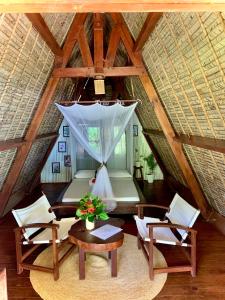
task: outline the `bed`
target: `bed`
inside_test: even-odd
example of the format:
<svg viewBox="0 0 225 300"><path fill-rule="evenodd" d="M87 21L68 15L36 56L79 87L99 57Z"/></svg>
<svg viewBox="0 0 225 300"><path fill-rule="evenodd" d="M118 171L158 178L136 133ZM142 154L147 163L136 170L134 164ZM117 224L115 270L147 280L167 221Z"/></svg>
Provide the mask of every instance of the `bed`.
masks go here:
<svg viewBox="0 0 225 300"><path fill-rule="evenodd" d="M114 194L114 199L118 202L138 202L140 201L138 193L131 174L130 174L125 170L109 170L109 176L111 181L112 187ZM62 202L78 202L86 193L91 191L91 188L89 184L89 180L94 176L94 170L81 170L76 173L74 178L65 193L63 197Z"/></svg>

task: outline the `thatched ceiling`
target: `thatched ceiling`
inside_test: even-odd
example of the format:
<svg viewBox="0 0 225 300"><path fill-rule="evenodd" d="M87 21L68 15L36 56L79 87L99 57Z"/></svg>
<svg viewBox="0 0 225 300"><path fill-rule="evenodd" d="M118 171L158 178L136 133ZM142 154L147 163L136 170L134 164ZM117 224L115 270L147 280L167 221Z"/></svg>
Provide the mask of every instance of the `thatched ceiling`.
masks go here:
<svg viewBox="0 0 225 300"><path fill-rule="evenodd" d="M164 13L143 49L143 57L163 106L176 133L204 136L225 140L225 82L224 78L225 64L225 13ZM0 141L18 138L23 138L35 112L53 66L53 56L47 45L28 20L24 14L1 14L0 19L0 103L1 107L0 114L1 124ZM184 151L208 201L216 210L225 216L225 158L224 154L191 146L185 146ZM10 210L23 197L21 193L31 181L48 147L50 140L46 140L34 142L4 213ZM138 107L138 114L145 129L162 130L141 83L137 78L133 78L132 84L135 95L143 100L143 104ZM166 167L168 172L182 184L186 184L176 160L165 137L151 135L152 140ZM62 45L73 18L73 14L42 14L45 20L60 46ZM39 135L56 132L61 122L61 118L53 103L45 115L39 130ZM16 154L16 149L0 151L0 188L2 188L12 165ZM70 100L75 90L74 80L61 78L52 103L65 99ZM136 39L147 16L143 13L135 14L125 13L124 17L135 39ZM75 47L70 65L81 65L80 51ZM119 57L116 61L116 65L125 60L124 49L120 46ZM86 23L86 29L89 34L89 42L92 38L90 32L91 23L89 18ZM128 78L126 84L131 95L131 84ZM110 21L105 28L110 31Z"/></svg>

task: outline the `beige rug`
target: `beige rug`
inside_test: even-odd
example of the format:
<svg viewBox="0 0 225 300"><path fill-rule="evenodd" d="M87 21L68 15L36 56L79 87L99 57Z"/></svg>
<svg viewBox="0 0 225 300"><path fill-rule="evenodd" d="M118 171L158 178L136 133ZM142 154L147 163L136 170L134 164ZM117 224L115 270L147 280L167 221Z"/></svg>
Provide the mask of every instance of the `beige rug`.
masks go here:
<svg viewBox="0 0 225 300"><path fill-rule="evenodd" d="M106 253L99 253L98 255L88 254L85 265L86 271L86 280L79 280L78 267L78 254L76 250L60 267L60 277L58 281L54 282L52 274L35 271L30 271L30 279L34 289L44 300L85 300L83 299L97 300L101 299L108 300L113 300L117 299L124 300L149 300L154 298L162 289L167 279L167 274L162 274L156 275L154 281L149 280L147 263L141 250L137 249L136 237L131 235L125 234L125 239L122 247L118 249L118 277L112 279L110 264L106 258ZM52 260L51 249L47 248L36 258L35 263L44 265ZM160 251L155 248L154 255L154 259L156 262L156 266L166 266L166 262Z"/></svg>

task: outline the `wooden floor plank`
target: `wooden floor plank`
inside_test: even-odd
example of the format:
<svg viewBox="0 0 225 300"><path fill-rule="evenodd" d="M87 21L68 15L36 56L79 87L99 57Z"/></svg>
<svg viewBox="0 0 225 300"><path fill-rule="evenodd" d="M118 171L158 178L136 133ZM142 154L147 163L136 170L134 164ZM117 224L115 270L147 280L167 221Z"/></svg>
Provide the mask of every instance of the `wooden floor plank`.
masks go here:
<svg viewBox="0 0 225 300"><path fill-rule="evenodd" d="M183 273L169 274L165 285L160 293L155 299L162 300L197 300L202 299L206 300L225 299L225 270L224 263L225 259L224 244L224 236L220 233L210 224L206 222L200 217L197 222L195 227L198 231L197 240L197 278L192 278L189 273ZM14 243L14 236L13 229L16 225L10 212L4 218L0 226L0 268L6 267L7 271L8 289L8 293L9 299L28 300L34 300L41 299L34 290L31 285L29 278L29 272L25 271L20 275L16 275L16 261ZM171 192L165 184L155 182L153 185L144 185L143 189L145 196L149 202L168 205L173 197L173 192ZM51 199L51 204L60 195L65 185L57 185L46 186L46 193ZM127 215L121 215L125 220L124 232L135 235L137 234L136 226L132 217ZM160 249L166 258L169 265L173 263L176 253L180 257L180 252L173 250L168 250L166 246L161 246ZM19 207L25 206L31 201L41 195L41 191L36 191L36 194L20 203ZM156 210L154 213L159 214Z"/></svg>

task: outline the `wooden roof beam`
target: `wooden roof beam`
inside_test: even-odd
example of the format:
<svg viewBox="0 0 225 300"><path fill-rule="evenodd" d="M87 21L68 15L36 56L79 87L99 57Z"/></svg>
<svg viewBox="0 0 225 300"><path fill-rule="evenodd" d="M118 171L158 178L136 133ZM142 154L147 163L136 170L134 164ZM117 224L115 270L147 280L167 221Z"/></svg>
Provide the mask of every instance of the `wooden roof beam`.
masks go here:
<svg viewBox="0 0 225 300"><path fill-rule="evenodd" d="M155 13L149 13L140 32L136 41L134 45L133 50L135 52L137 51L141 51L143 48L151 33L154 29L159 19L162 17L163 13L159 12Z"/></svg>
<svg viewBox="0 0 225 300"><path fill-rule="evenodd" d="M93 67L93 62L91 53L87 39L86 34L83 26L80 30L80 32L78 38L79 45L82 57L84 67Z"/></svg>
<svg viewBox="0 0 225 300"><path fill-rule="evenodd" d="M92 67L70 68L56 68L53 72L53 77L56 78L65 78L86 77L93 77L93 78L99 75L103 76L104 77L108 77L129 76L136 76L145 74L145 69L144 71L143 67L128 66L126 67L112 67L110 68L104 67L101 69L101 73L97 72L96 73L96 68Z"/></svg>
<svg viewBox="0 0 225 300"><path fill-rule="evenodd" d="M115 25L112 29L109 41L108 48L104 65L106 67L111 67L113 66L116 55L116 54L120 40L120 33L119 26L117 25Z"/></svg>
<svg viewBox="0 0 225 300"><path fill-rule="evenodd" d="M116 0L93 1L67 0L62 1L54 0L44 0L40 1L26 0L27 1L12 0L8 1L4 0L0 0L0 12L9 13L41 13L45 12L54 13L58 12L59 13L84 13L91 12L95 13L106 12L171 12L190 11L195 12L210 11L221 11L225 10L225 5L221 0L171 0L167 1L159 0L157 1L153 0L149 1L143 0L124 0L120 1Z"/></svg>
<svg viewBox="0 0 225 300"><path fill-rule="evenodd" d="M118 13L110 13L111 17L116 25L118 25L120 29L120 34L122 41L129 56L129 57L132 62L134 66L143 66L143 64L141 56L140 57L139 53L133 51L134 45L134 41L124 20L122 14Z"/></svg>
<svg viewBox="0 0 225 300"><path fill-rule="evenodd" d="M26 15L32 24L36 29L46 43L54 54L61 57L63 56L63 52L53 35L49 29L45 21L41 15L40 13L27 13Z"/></svg>
<svg viewBox="0 0 225 300"><path fill-rule="evenodd" d="M225 153L225 140L213 138L198 136L191 135L179 134L174 137L174 141L184 144L187 144L198 147L222 153Z"/></svg>
<svg viewBox="0 0 225 300"><path fill-rule="evenodd" d="M13 148L17 148L25 144L26 142L27 141L22 138L18 138L9 140L1 141L0 142L0 151L5 151ZM35 137L37 138L33 141L35 142L39 140L46 139L51 139L56 137L57 135L58 137L58 133L49 133L47 134L42 135Z"/></svg>
<svg viewBox="0 0 225 300"><path fill-rule="evenodd" d="M103 73L104 50L103 49L103 14L96 13L93 17L94 19L93 23L94 29L94 62L95 72L98 73Z"/></svg>
<svg viewBox="0 0 225 300"><path fill-rule="evenodd" d="M182 144L186 144L197 147L205 149L222 153L225 153L225 140L221 139L205 137L193 135L181 134L179 134L174 136L173 140L177 142ZM165 136L164 132L160 130L149 129L145 129L144 128L143 133L147 135L153 135L157 136L166 137Z"/></svg>

